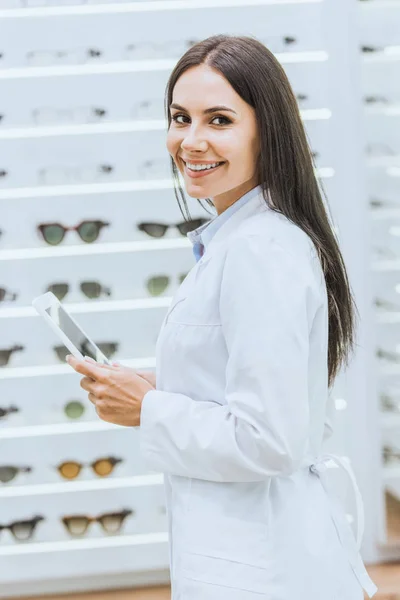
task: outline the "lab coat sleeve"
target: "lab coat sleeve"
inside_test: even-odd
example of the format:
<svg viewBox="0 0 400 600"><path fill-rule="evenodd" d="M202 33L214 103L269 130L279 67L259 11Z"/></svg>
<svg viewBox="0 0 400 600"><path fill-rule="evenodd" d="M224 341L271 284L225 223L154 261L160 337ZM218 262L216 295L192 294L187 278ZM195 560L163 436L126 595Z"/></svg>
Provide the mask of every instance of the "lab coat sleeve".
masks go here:
<svg viewBox="0 0 400 600"><path fill-rule="evenodd" d="M306 452L309 433L308 370L309 354L309 334L313 317L316 311L315 285L308 269L304 265L304 257L298 259L276 242L263 240L257 235L249 234L235 239L228 248L222 276L220 294L220 313L222 329L228 353L226 368L225 404L209 401L196 402L186 395L153 390L148 392L143 399L141 418L141 442L146 464L150 469L176 475L222 482L246 482L263 480L268 476L287 475L297 470Z"/></svg>

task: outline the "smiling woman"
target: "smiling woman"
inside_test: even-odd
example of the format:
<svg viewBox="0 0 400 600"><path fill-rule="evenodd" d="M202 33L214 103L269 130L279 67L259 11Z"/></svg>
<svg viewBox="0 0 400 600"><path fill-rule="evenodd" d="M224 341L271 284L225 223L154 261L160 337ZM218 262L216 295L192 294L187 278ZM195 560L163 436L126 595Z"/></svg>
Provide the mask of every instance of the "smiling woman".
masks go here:
<svg viewBox="0 0 400 600"><path fill-rule="evenodd" d="M161 327L156 348L156 388L145 393L141 401L140 428L141 453L147 468L164 474L169 533L172 600L363 600L363 588L371 598L377 590L366 570L359 552L363 534L362 501L351 466L341 457L323 453L323 442L330 434L331 397L328 392L342 363L347 360L353 345L354 328L352 298L343 259L326 212L296 99L281 64L263 44L250 37L217 35L193 45L178 62L170 76L165 94L168 125L166 145L171 158L176 197L186 199L178 181L181 173L187 195L216 208L217 216L187 233L197 261L176 292ZM358 513L356 539L342 508L336 504L325 481L325 470L332 463L345 471L352 481Z"/></svg>

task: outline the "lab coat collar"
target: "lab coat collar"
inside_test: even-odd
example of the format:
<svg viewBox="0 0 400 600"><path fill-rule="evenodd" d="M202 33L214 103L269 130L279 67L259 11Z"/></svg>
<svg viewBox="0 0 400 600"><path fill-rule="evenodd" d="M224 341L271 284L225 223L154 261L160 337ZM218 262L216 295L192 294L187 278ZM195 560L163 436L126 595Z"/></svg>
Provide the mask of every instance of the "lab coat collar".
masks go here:
<svg viewBox="0 0 400 600"><path fill-rule="evenodd" d="M259 185L259 192L255 196L251 198L224 222L214 235L205 248L205 253L202 257L199 262L205 262L219 245L224 242L229 235L238 227L239 223L256 213L270 210L264 199L262 187ZM199 237L192 231L187 234L187 236L193 244ZM208 224L206 224L195 230L197 232Z"/></svg>

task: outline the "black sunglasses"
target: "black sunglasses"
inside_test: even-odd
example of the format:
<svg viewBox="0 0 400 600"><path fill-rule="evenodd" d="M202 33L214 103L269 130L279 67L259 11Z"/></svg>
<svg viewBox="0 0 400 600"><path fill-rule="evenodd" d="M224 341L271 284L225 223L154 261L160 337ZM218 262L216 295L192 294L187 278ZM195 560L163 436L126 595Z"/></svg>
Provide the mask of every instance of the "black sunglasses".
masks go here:
<svg viewBox="0 0 400 600"><path fill-rule="evenodd" d="M20 411L21 410L17 407L12 405L7 408L0 407L0 419L4 418L5 417L10 414L15 413Z"/></svg>
<svg viewBox="0 0 400 600"><path fill-rule="evenodd" d="M61 243L64 238L67 231L76 231L82 240L87 243L92 243L97 239L102 228L110 225L110 223L98 220L85 220L73 227L66 227L59 223L42 223L37 226L38 230L48 244L53 245L57 245Z"/></svg>
<svg viewBox="0 0 400 600"><path fill-rule="evenodd" d="M13 352L20 351L24 350L24 346L16 345L12 347L7 349L1 349L0 352L0 366L6 366L8 363Z"/></svg>
<svg viewBox="0 0 400 600"><path fill-rule="evenodd" d="M205 223L209 221L209 219L201 218L185 221L175 224L168 224L156 222L142 222L137 224L138 229L144 232L150 236L156 238L161 238L166 234L167 230L171 228L176 227L181 235L185 236L191 231L198 228Z"/></svg>
<svg viewBox="0 0 400 600"><path fill-rule="evenodd" d="M7 525L0 525L0 532L5 529L9 529L13 535L15 539L22 541L26 540L31 538L37 525L40 521L44 520L44 516L37 516L29 520L25 520L17 521L11 523Z"/></svg>
<svg viewBox="0 0 400 600"><path fill-rule="evenodd" d="M6 465L4 466L0 466L0 481L3 483L7 483L13 480L19 472L28 473L32 471L32 467L19 467Z"/></svg>
<svg viewBox="0 0 400 600"><path fill-rule="evenodd" d="M84 281L80 283L80 288L83 294L90 299L99 298L101 294L109 296L111 295L111 289L103 286L99 282L93 281ZM66 296L69 291L70 287L68 283L55 283L48 286L47 290L53 293L60 301Z"/></svg>
<svg viewBox="0 0 400 600"><path fill-rule="evenodd" d="M4 288L0 288L0 302L5 301L15 301L18 296L16 293L9 292L9 291Z"/></svg>
<svg viewBox="0 0 400 600"><path fill-rule="evenodd" d="M104 342L102 343L96 343L97 346L102 353L108 358L109 358L117 352L119 345L117 342ZM66 356L71 352L63 345L53 347L57 355L57 356L61 362L65 362ZM80 346L79 350L84 356L88 356L95 359L89 347L83 342Z"/></svg>

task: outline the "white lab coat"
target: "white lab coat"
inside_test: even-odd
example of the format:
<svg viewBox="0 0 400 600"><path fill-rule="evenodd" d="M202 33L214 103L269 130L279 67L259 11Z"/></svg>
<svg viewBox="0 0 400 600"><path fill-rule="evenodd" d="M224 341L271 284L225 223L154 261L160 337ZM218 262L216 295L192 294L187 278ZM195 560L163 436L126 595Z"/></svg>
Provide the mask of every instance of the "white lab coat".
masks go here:
<svg viewBox="0 0 400 600"><path fill-rule="evenodd" d="M169 524L169 546L172 600L363 600L363 587L371 598L377 589L367 574L354 537L341 506L329 496L324 470L328 464L343 466L352 478L352 468L337 456L321 454L324 431L328 434L327 344L328 340L327 300L324 277L312 242L300 228L268 208L260 192L229 218L214 235L201 259L194 265L174 296L161 328L156 347L157 389L149 391L143 399L140 430L141 454L147 469L164 473L167 513ZM358 509L362 511L362 499L357 495ZM364 526L359 513L359 528Z"/></svg>

